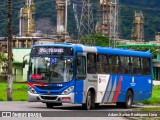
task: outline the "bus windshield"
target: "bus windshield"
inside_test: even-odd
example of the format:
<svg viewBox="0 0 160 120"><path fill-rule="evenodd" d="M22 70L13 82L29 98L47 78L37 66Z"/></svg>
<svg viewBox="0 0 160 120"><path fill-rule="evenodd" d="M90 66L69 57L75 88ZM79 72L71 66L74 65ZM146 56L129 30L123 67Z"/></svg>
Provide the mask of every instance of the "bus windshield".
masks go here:
<svg viewBox="0 0 160 120"><path fill-rule="evenodd" d="M73 58L51 57L53 58L45 57L31 57L30 68L30 74L29 76L30 80L38 82L49 83L59 83L68 82L72 80L73 74Z"/></svg>

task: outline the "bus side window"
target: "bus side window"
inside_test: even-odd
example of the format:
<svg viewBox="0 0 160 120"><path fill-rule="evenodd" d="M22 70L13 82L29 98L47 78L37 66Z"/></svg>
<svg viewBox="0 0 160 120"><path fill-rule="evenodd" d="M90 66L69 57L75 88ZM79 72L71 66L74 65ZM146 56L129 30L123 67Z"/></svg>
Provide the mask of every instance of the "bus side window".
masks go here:
<svg viewBox="0 0 160 120"><path fill-rule="evenodd" d="M148 58L141 58L141 66L142 74L145 75L150 75L151 74L150 67L150 59Z"/></svg>
<svg viewBox="0 0 160 120"><path fill-rule="evenodd" d="M87 72L90 74L96 74L97 73L96 62L97 64L96 58L96 54L92 53L88 53L87 56Z"/></svg>
<svg viewBox="0 0 160 120"><path fill-rule="evenodd" d="M138 57L131 57L132 63L132 68L133 72L131 73L136 74L141 74L140 60L140 58Z"/></svg>
<svg viewBox="0 0 160 120"><path fill-rule="evenodd" d="M117 55L109 55L109 69L110 73L115 73L113 74L118 73L119 73L119 60Z"/></svg>
<svg viewBox="0 0 160 120"><path fill-rule="evenodd" d="M107 55L99 54L98 53L97 60L97 69L99 74L105 74L109 72L109 71L108 68L109 70L108 65L108 56Z"/></svg>
<svg viewBox="0 0 160 120"><path fill-rule="evenodd" d="M132 74L133 72L132 68L132 64L130 60L128 64L129 70L129 74Z"/></svg>
<svg viewBox="0 0 160 120"><path fill-rule="evenodd" d="M125 74L129 74L129 57L125 56L120 56L120 73Z"/></svg>

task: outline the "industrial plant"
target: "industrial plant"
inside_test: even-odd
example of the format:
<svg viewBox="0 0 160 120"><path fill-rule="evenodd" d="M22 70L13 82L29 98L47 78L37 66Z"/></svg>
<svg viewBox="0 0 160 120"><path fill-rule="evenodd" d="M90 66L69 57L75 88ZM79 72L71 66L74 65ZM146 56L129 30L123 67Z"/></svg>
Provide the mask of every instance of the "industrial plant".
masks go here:
<svg viewBox="0 0 160 120"><path fill-rule="evenodd" d="M36 22L34 18L35 10L36 9L35 5L34 0L24 0L24 5L19 11L19 34L13 36L13 43L12 41L13 48L13 52L14 62L18 63L22 63L24 59L28 60L28 55L30 51L32 46L36 44L54 43L69 42L78 43L79 41L74 39L70 37L70 34L67 29L68 27L68 5L73 6L74 15L76 23L78 34L78 38L82 37L88 34L99 34L110 37L112 41L110 45L112 47L116 47L117 42L120 44L130 44L128 45L137 44L153 44L160 45L160 32L157 31L155 38L155 41L146 42L144 38L144 29L145 17L141 11L135 11L133 19L132 32L131 34L132 40L125 40L120 37L120 32L119 27L120 23L119 16L119 0L99 0L98 5L97 13L97 17L96 22L93 16L93 7L94 5L91 0L55 0L55 6L57 15L56 22L57 20L56 31L51 34L47 35L39 31L35 31L35 24ZM0 52L7 52L7 37L0 37ZM16 75L23 76L25 81L28 66L26 65L23 71L15 67L12 72ZM160 61L156 62L154 66L158 74L160 71ZM78 6L81 10L80 14L77 10ZM1 67L0 72L5 72ZM155 76L159 79L160 79L160 76Z"/></svg>

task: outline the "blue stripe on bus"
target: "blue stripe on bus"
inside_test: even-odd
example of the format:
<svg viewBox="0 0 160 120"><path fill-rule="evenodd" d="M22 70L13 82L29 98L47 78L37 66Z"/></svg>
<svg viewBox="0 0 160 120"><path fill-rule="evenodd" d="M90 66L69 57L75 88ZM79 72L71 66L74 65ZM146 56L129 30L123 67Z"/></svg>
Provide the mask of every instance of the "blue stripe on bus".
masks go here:
<svg viewBox="0 0 160 120"><path fill-rule="evenodd" d="M113 91L112 91L114 84L115 80L114 82L115 76L111 75L112 76L111 79L112 82L110 91L108 91L109 93L109 97L108 95L107 101L104 102L108 102L110 98Z"/></svg>
<svg viewBox="0 0 160 120"><path fill-rule="evenodd" d="M106 87L105 93L102 100L102 103L105 102L107 101L104 101L106 96L107 93L108 95L108 89L110 86L110 84L112 76L110 74L109 82L108 80L108 85Z"/></svg>
<svg viewBox="0 0 160 120"><path fill-rule="evenodd" d="M77 80L75 83L75 90L74 88L75 92L74 99L74 103L79 103L80 105L83 101L83 92L84 84L84 80Z"/></svg>

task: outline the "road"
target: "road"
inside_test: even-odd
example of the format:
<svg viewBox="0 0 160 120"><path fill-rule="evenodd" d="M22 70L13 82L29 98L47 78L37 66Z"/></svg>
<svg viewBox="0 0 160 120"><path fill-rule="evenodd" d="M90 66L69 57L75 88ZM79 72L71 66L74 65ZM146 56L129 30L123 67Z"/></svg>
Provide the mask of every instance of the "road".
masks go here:
<svg viewBox="0 0 160 120"><path fill-rule="evenodd" d="M56 120L64 120L64 118L70 120L74 117L74 119L79 120L91 120L92 117L92 120L107 120L105 119L114 120L126 120L126 118L122 117L108 117L107 114L110 113L111 113L115 114L120 112L127 113L125 112L133 110L131 109L126 109L118 108L114 105L102 105L98 108L94 110L88 111L82 109L81 105L65 104L62 105L64 106L59 106L49 109L50 108L46 108L46 105L42 103L36 102L0 102L0 108L1 114L5 111L12 111L12 113L16 111L16 112L21 113L25 113L28 111L32 113L42 113L42 117L44 116L45 117L47 114L53 117L40 118L30 118L30 120L36 120L34 119L40 120L47 119L52 119L56 118ZM132 108L136 108L140 106L135 106ZM17 120L17 118L15 119ZM26 117L25 119L27 119Z"/></svg>

